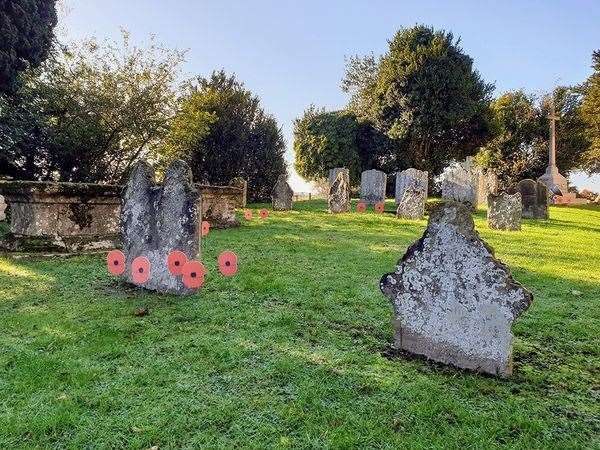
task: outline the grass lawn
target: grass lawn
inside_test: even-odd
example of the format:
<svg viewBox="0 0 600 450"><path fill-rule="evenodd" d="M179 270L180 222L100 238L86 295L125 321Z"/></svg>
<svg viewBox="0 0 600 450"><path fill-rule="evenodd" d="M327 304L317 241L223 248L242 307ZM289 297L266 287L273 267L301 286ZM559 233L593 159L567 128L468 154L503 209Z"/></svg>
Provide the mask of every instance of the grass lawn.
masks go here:
<svg viewBox="0 0 600 450"><path fill-rule="evenodd" d="M181 298L147 293L119 284L106 273L103 255L45 259L14 259L0 255L0 447L120 447L143 448L309 447L340 448L371 447L395 448L470 447L567 448L600 447L600 207L551 208L551 221L525 221L522 232L500 232L487 229L484 212L478 212L475 223L482 237L495 248L497 256L511 267L514 276L534 293L534 304L515 323L514 376L506 381L390 353L392 307L377 287L381 275L392 270L410 243L421 235L426 223L397 220L393 215L360 214L328 215L324 201L298 202L293 212L272 213L267 220L254 219L238 229L211 232L203 244L203 258L210 271L204 288L197 295ZM224 279L217 271L216 257L223 249L235 250L241 260L238 276ZM146 317L134 317L134 308L146 305L151 311Z"/></svg>

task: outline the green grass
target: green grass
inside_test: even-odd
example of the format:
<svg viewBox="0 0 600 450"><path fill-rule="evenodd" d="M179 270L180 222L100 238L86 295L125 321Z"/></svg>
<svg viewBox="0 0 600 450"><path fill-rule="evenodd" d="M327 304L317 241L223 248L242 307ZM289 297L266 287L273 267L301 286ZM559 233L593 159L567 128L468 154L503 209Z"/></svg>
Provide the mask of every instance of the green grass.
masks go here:
<svg viewBox="0 0 600 450"><path fill-rule="evenodd" d="M565 448L600 447L600 207L552 208L550 221L525 221L522 232L500 232L487 229L484 211L476 214L476 225L482 237L495 248L497 256L511 267L514 276L534 293L534 305L515 323L514 376L508 381L480 375L405 356L391 356L391 304L377 289L381 274L391 271L410 243L420 236L426 223L397 220L390 214L327 215L323 201L297 203L293 212L273 213L266 221L255 219L234 230L213 231L204 242L203 257L210 271L204 288L197 295L182 298L158 295L122 286L107 275L102 255L47 259L17 259L0 256L0 447L64 447L199 448L251 447L398 448L470 447ZM235 278L221 278L216 269L216 256L226 248L238 252L241 270ZM134 308L145 305L151 309L147 317L134 317Z"/></svg>

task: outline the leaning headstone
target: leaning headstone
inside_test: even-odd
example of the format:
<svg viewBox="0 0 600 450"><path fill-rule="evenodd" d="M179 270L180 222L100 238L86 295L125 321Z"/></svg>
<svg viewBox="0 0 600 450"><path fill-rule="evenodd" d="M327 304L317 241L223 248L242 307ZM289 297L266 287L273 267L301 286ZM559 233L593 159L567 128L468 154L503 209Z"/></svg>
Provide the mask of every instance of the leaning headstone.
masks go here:
<svg viewBox="0 0 600 450"><path fill-rule="evenodd" d="M521 229L522 208L521 195L519 192L513 194L505 193L489 194L487 202L488 204L487 216L488 226L493 229L504 230L511 230L516 231Z"/></svg>
<svg viewBox="0 0 600 450"><path fill-rule="evenodd" d="M136 284L130 266L136 257L146 257L150 264L150 278L143 284L144 288L164 293L185 294L195 292L185 287L181 278L172 275L168 270L167 257L173 251L183 252L189 260L198 257L200 244L199 225L200 213L198 203L198 193L192 181L192 174L188 165L182 161L174 161L167 170L162 186L155 183L154 170L145 162L136 163L123 192L121 216L121 226L123 242L123 252L126 257L126 267L125 276L127 281Z"/></svg>
<svg viewBox="0 0 600 450"><path fill-rule="evenodd" d="M293 206L293 191L287 182L287 177L284 173L278 177L278 178L276 183L272 191L272 205L274 210L278 210L282 211L287 210L291 210Z"/></svg>
<svg viewBox="0 0 600 450"><path fill-rule="evenodd" d="M526 179L519 182L517 188L521 195L522 205L522 217L532 219L548 219L548 209L549 199L547 187L541 182L530 179Z"/></svg>
<svg viewBox="0 0 600 450"><path fill-rule="evenodd" d="M338 173L343 172L341 173L345 173L348 177L349 180L349 169L342 167L338 167L329 170L328 178L328 182L330 187L335 181L337 177Z"/></svg>
<svg viewBox="0 0 600 450"><path fill-rule="evenodd" d="M430 215L428 226L420 240L411 245L398 264L395 272L384 275L380 283L380 289L391 301L394 309L395 347L441 362L468 369L504 376L510 375L512 371L512 323L532 302L532 294L512 278L508 267L495 258L492 248L481 240L475 229L469 208L461 203L450 201L437 206Z"/></svg>
<svg viewBox="0 0 600 450"><path fill-rule="evenodd" d="M409 187L404 192L402 199L398 205L396 214L397 218L401 218L413 220L419 220L423 218L424 214L427 195L425 191L421 188Z"/></svg>
<svg viewBox="0 0 600 450"><path fill-rule="evenodd" d="M0 195L0 221L4 221L6 218L5 209L6 211L7 205L2 195Z"/></svg>
<svg viewBox="0 0 600 450"><path fill-rule="evenodd" d="M361 173L361 182L360 197L362 201L369 205L373 205L380 202L385 201L385 197L387 176L384 172L374 169L365 171Z"/></svg>
<svg viewBox="0 0 600 450"><path fill-rule="evenodd" d="M347 171L339 171L335 180L330 188L328 200L329 210L332 213L341 213L350 211L350 190L349 175Z"/></svg>
<svg viewBox="0 0 600 450"><path fill-rule="evenodd" d="M428 171L422 171L412 168L396 173L395 200L396 205L400 204L406 190L409 188L420 190L427 194L428 188Z"/></svg>

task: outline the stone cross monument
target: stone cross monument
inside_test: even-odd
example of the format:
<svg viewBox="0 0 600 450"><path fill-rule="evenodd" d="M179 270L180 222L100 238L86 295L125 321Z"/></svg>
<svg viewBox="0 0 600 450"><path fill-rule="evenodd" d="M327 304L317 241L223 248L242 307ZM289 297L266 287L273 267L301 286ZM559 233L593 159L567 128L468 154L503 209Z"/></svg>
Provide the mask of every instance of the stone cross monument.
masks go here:
<svg viewBox="0 0 600 450"><path fill-rule="evenodd" d="M550 193L564 196L568 194L568 183L565 177L559 173L556 163L556 133L555 122L559 119L555 112L553 97L550 102L550 112L548 116L550 123L549 159L545 174L538 178L539 181L546 185ZM556 191L560 189L560 193Z"/></svg>

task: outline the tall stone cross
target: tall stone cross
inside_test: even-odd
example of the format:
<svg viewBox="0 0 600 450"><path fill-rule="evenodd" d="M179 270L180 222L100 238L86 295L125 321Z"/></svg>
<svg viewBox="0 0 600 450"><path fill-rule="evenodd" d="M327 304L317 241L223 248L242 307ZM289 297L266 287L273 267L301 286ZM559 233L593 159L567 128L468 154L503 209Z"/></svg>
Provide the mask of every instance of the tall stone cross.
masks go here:
<svg viewBox="0 0 600 450"><path fill-rule="evenodd" d="M552 97L550 104L550 111L548 115L549 121L550 131L549 154L549 167L556 167L556 120L560 120L559 119L555 112L554 101Z"/></svg>
<svg viewBox="0 0 600 450"><path fill-rule="evenodd" d="M554 101L551 97L550 107L550 111L548 116L550 123L549 122L550 132L549 149L548 164L546 171L538 180L539 181L546 185L549 191L555 195L561 195L563 196L568 194L568 183L565 177L559 173L559 171L556 165L556 122L559 118L555 112Z"/></svg>

